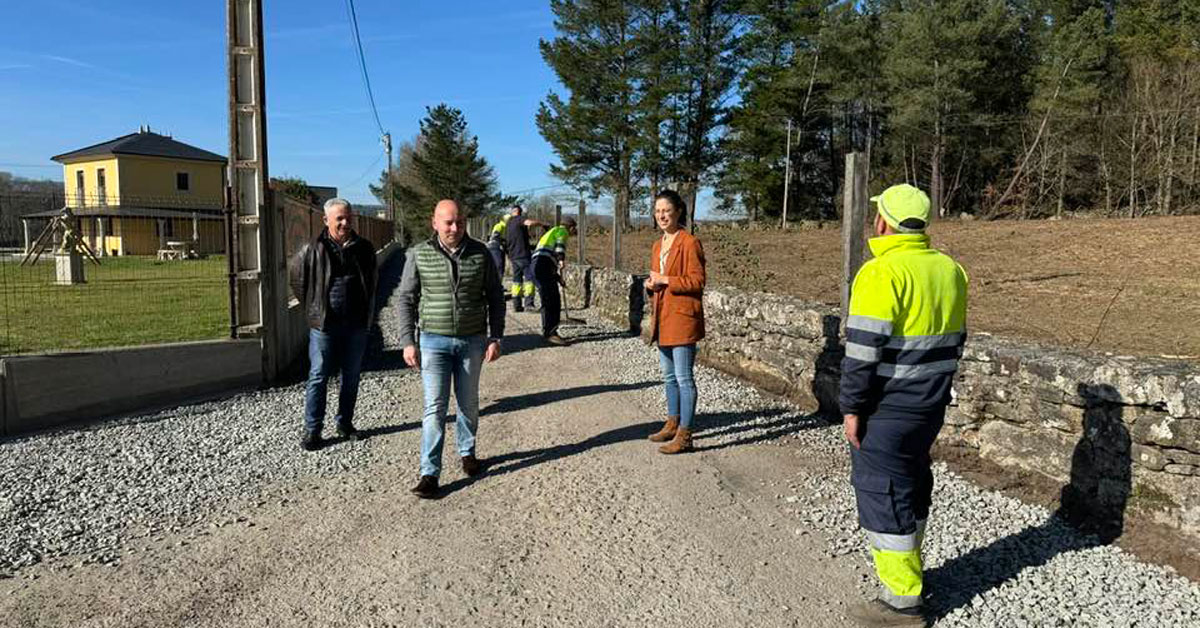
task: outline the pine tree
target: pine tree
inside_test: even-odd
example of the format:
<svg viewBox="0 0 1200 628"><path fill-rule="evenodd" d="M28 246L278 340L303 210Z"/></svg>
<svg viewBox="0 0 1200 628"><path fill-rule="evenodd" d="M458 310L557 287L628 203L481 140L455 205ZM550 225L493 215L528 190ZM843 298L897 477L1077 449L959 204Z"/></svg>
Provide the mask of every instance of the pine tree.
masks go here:
<svg viewBox="0 0 1200 628"><path fill-rule="evenodd" d="M511 198L500 195L494 169L479 153L478 137L470 135L465 115L459 110L444 103L427 109L427 115L420 121L420 134L416 141L401 145L394 171L394 192L396 200L406 220L406 228L425 234L428 229L428 216L438 201L444 199L456 200L469 217L484 215L502 209L513 202ZM372 193L386 201L386 187L381 180L380 186L371 186ZM386 170L381 176L386 180Z"/></svg>
<svg viewBox="0 0 1200 628"><path fill-rule="evenodd" d="M638 100L644 93L636 86L645 59L635 40L639 20L631 3L615 0L551 0L558 35L552 41L540 41L541 54L568 92L566 99L551 91L541 104L536 119L539 131L557 154L561 163L551 166L552 174L581 188L586 187L595 194L608 193L614 195L614 213L620 226L628 224L630 203L645 164L636 159L643 130Z"/></svg>

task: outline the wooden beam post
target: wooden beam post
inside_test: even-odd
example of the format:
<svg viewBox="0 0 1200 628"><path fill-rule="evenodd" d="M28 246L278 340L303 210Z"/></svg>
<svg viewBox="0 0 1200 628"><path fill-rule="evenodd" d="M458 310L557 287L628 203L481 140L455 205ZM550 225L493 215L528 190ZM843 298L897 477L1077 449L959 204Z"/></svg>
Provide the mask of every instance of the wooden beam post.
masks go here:
<svg viewBox="0 0 1200 628"><path fill-rule="evenodd" d="M578 264L582 265L586 265L586 237L587 233L586 212L586 201L581 198L578 205L577 228L578 252Z"/></svg>
<svg viewBox="0 0 1200 628"><path fill-rule="evenodd" d="M841 289L841 315L844 323L848 315L851 287L855 277L865 258L865 231L868 214L867 169L868 164L864 154L855 152L845 155L845 169L842 224L843 246L843 273Z"/></svg>

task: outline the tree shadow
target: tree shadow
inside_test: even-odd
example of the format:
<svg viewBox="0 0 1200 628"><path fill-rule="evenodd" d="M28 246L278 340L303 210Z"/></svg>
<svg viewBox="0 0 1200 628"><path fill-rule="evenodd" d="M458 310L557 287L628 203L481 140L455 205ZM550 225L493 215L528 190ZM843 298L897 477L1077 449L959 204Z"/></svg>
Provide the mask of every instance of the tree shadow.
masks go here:
<svg viewBox="0 0 1200 628"><path fill-rule="evenodd" d="M793 411L782 408L771 408L750 412L727 412L699 414L695 419L695 440L701 442L716 438L754 430L755 433L736 439L705 446L695 446L695 452L712 451L770 441L805 430L819 428L828 426L828 422L818 414L795 416ZM752 422L759 419L778 417L778 419L764 423Z"/></svg>
<svg viewBox="0 0 1200 628"><path fill-rule="evenodd" d="M496 400L480 411L480 416L517 411L538 406L543 406L558 402L581 397L605 393L637 390L655 386L660 382L645 381L628 384L601 384L549 390L522 395L506 397Z"/></svg>
<svg viewBox="0 0 1200 628"><path fill-rule="evenodd" d="M1069 483L1062 488L1059 508L1044 522L947 561L925 574L928 610L932 618L940 619L969 604L974 598L1011 580L1025 569L1045 565L1060 554L1111 544L1121 535L1132 482L1131 437L1122 419L1123 410L1118 392L1111 385L1079 383L1076 394L1085 402L1082 435L1073 452Z"/></svg>
<svg viewBox="0 0 1200 628"><path fill-rule="evenodd" d="M602 332L591 332L575 335L570 335L566 337L572 345L591 342L596 342L614 339L623 339L631 337L631 333L627 331L604 331Z"/></svg>

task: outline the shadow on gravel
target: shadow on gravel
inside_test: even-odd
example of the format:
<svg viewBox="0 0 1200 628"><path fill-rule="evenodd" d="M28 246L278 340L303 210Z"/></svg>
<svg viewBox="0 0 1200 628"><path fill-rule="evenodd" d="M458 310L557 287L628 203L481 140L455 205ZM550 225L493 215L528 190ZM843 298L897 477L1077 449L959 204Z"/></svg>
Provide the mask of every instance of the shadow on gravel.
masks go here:
<svg viewBox="0 0 1200 628"><path fill-rule="evenodd" d="M607 431L578 442L505 454L483 460L488 473L476 478L461 478L442 487L441 496L447 496L476 482L586 452L593 449L626 441L643 441L661 426L660 422L652 421L622 427ZM696 451L704 451L764 440L795 431L821 425L816 419L812 421L787 419L767 424L738 424L756 418L785 414L785 410L774 409L750 413L724 413L709 416L719 421L717 434L732 434L744 431L769 429L777 424L789 426L766 434L756 434L745 439L706 448L697 448ZM649 385L658 385L658 382L644 382L626 387L645 387ZM605 388L601 387L580 387L585 388ZM529 397L539 398L536 394Z"/></svg>
<svg viewBox="0 0 1200 628"><path fill-rule="evenodd" d="M604 332L595 332L576 335L570 335L566 337L572 345L591 342L596 342L614 339L625 339L637 336L625 331L606 331Z"/></svg>
<svg viewBox="0 0 1200 628"><path fill-rule="evenodd" d="M1082 435L1073 452L1069 483L1062 488L1059 508L1044 522L947 561L925 574L929 611L934 618L940 619L972 603L974 598L1010 581L1026 569L1047 564L1058 555L1113 543L1123 533L1125 512L1131 489L1131 437L1122 419L1123 412L1119 392L1107 384L1092 385L1080 383L1076 392L1085 404Z"/></svg>
<svg viewBox="0 0 1200 628"><path fill-rule="evenodd" d="M368 342L363 361L363 372L396 370L405 367L400 350L385 350L382 330L379 324L379 313L387 307L392 296L398 288L402 275L405 259L404 251L398 251L392 255L388 261L378 269L378 282L375 306L375 320L368 336Z"/></svg>
<svg viewBox="0 0 1200 628"><path fill-rule="evenodd" d="M783 408L772 408L751 412L728 412L699 414L695 419L696 441L705 441L727 435L753 431L754 433L741 438L706 446L696 446L695 451L711 451L769 441L804 430L826 427L830 424L818 414L800 416L784 416L793 412ZM774 417L781 417L776 420L764 423L746 423L752 421Z"/></svg>
<svg viewBox="0 0 1200 628"><path fill-rule="evenodd" d="M614 392L637 390L659 385L655 380L628 384L589 385L570 388L557 389L515 396L501 398L480 411L480 416L510 412L586 396Z"/></svg>
<svg viewBox="0 0 1200 628"><path fill-rule="evenodd" d="M648 422L621 427L607 431L578 442L499 455L483 460L486 470L485 474L476 478L464 477L442 486L441 496L445 497L478 481L515 472L544 463L550 462L585 452L600 447L631 440L643 440L659 426L658 422Z"/></svg>

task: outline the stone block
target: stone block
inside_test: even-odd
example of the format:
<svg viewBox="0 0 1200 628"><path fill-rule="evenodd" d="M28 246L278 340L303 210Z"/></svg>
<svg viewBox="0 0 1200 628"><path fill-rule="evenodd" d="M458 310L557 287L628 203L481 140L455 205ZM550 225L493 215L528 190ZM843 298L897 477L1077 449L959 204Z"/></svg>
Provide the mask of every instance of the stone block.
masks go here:
<svg viewBox="0 0 1200 628"><path fill-rule="evenodd" d="M1176 418L1164 412L1148 412L1139 416L1132 427L1131 434L1134 442L1186 450L1192 453L1200 453L1200 419Z"/></svg>
<svg viewBox="0 0 1200 628"><path fill-rule="evenodd" d="M1064 482L1069 480L1073 453L1077 440L1059 432L1023 428L1001 421L989 421L980 428L978 441L981 456L1002 465L1013 466L1037 472Z"/></svg>
<svg viewBox="0 0 1200 628"><path fill-rule="evenodd" d="M1154 471L1162 471L1170 461L1159 448L1140 445L1133 445L1132 450L1132 460L1143 468Z"/></svg>
<svg viewBox="0 0 1200 628"><path fill-rule="evenodd" d="M1176 475L1192 476L1197 475L1197 470L1200 468L1192 465L1178 464L1166 464L1164 470L1168 473Z"/></svg>

